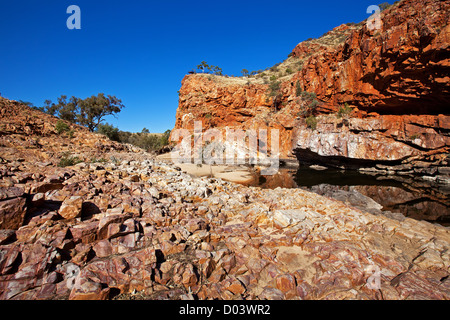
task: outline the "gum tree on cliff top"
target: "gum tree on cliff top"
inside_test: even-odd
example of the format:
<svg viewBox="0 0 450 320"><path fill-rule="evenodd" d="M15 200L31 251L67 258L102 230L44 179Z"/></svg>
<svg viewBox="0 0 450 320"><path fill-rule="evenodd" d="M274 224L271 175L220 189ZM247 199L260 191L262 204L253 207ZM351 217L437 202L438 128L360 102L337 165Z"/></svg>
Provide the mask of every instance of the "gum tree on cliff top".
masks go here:
<svg viewBox="0 0 450 320"><path fill-rule="evenodd" d="M58 98L58 103L54 104L49 100L45 101L44 109L46 113L57 116L62 119L85 126L92 132L94 132L102 122L106 116L112 115L114 116L124 108L122 101L114 96L106 96L102 92L96 96L92 96L85 99L81 99L76 97L71 97L67 102L67 96L63 95Z"/></svg>
<svg viewBox="0 0 450 320"><path fill-rule="evenodd" d="M221 68L217 66L210 65L209 66L207 62L203 61L197 66L197 70L203 73L207 73L217 75L223 75L223 72Z"/></svg>

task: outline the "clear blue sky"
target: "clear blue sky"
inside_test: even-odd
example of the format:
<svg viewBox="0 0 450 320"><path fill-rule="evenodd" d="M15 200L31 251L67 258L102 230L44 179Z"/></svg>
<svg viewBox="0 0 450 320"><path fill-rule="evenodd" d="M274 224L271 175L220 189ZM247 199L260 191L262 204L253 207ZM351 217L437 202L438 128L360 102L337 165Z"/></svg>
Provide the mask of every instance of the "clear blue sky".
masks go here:
<svg viewBox="0 0 450 320"><path fill-rule="evenodd" d="M126 131L139 132L145 127L152 132L162 132L173 128L178 101L178 93L184 75L205 59L209 64L220 66L225 74L239 75L242 69L255 70L264 69L284 60L298 43L311 37L316 38L333 28L346 22L359 22L370 16L365 12L368 6L382 1L365 0L311 1L260 0L256 1L236 0L221 1L171 0L158 1L146 0L39 0L0 0L0 94L10 99L29 101L41 107L46 99L56 101L57 97L64 95L84 98L101 92L116 96L122 100L126 108L118 115L118 119L108 118L108 122ZM81 30L69 30L65 24L70 15L66 13L68 5L78 5L81 9Z"/></svg>

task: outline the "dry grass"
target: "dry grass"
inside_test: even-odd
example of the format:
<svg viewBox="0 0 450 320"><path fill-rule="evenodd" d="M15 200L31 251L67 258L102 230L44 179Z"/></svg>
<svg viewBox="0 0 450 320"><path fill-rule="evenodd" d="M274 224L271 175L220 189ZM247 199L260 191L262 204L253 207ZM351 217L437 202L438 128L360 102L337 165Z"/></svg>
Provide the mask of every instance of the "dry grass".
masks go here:
<svg viewBox="0 0 450 320"><path fill-rule="evenodd" d="M198 73L197 76L205 77L217 83L224 85L238 85L242 86L247 85L251 85L260 84L258 85L268 84L274 76L277 78L277 81L286 81L293 77L294 74L300 70L304 62L304 59L290 57L284 61L277 66L267 70L259 74L253 76L243 77L220 76L216 75ZM291 73L288 73L288 70L291 70Z"/></svg>
<svg viewBox="0 0 450 320"><path fill-rule="evenodd" d="M362 22L358 24L347 24L348 28L347 30L337 30L339 27L326 33L319 38L310 40L305 42L312 44L317 44L328 47L336 47L341 44L343 44L350 34L354 31L360 29L364 25Z"/></svg>

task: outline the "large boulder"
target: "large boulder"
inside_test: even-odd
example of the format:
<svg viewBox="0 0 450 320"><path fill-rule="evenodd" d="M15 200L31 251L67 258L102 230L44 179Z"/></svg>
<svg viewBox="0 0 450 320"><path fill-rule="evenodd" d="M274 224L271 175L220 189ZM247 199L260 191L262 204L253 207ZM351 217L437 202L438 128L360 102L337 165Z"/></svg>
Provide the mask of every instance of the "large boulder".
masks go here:
<svg viewBox="0 0 450 320"><path fill-rule="evenodd" d="M0 188L0 229L9 229L16 230L20 228L23 224L26 213L26 198L23 189L16 187L11 187L9 188Z"/></svg>
<svg viewBox="0 0 450 320"><path fill-rule="evenodd" d="M73 196L66 199L59 210L59 215L66 219L74 219L80 217L82 212L83 199L79 196Z"/></svg>

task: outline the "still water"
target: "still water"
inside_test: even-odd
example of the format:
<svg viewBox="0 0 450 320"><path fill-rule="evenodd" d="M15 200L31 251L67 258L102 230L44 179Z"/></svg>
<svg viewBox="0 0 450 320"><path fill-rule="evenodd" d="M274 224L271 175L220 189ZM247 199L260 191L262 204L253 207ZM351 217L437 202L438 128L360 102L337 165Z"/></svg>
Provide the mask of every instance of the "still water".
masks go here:
<svg viewBox="0 0 450 320"><path fill-rule="evenodd" d="M298 170L286 169L281 169L276 176L262 176L252 185L264 188L302 188L318 194L346 202L350 205L363 209L368 209L365 211L381 214L403 216L419 220L424 220L450 227L450 185L433 185L427 182L415 180L404 176L387 176L363 174L356 171L344 171L332 169L320 170L314 170L306 167ZM374 200L377 204L372 203L370 199Z"/></svg>

